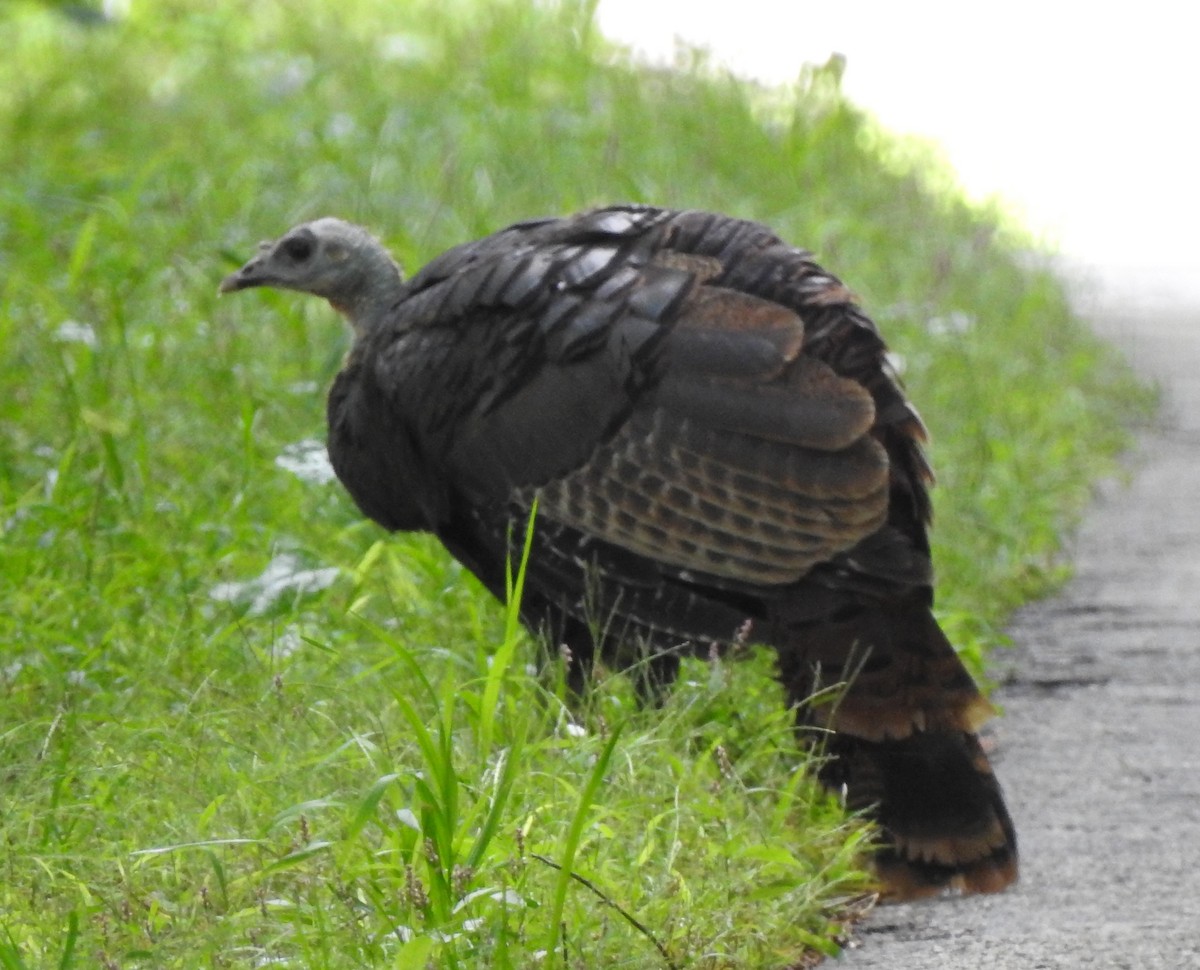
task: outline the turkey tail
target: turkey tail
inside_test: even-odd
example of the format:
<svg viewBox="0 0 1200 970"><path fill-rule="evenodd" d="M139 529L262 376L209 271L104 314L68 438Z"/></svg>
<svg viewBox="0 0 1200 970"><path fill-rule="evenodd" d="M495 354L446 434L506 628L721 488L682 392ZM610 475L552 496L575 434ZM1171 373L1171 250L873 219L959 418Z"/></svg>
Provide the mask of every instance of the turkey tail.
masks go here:
<svg viewBox="0 0 1200 970"><path fill-rule="evenodd" d="M992 712L927 607L914 601L858 608L835 622L822 622L792 629L785 648L779 650L779 674L797 711L800 727L824 731L826 760L818 776L827 787L843 793L848 807L871 817L879 826L879 848L872 863L889 899L912 899L952 889L967 892L999 892L1017 879L1017 851L1015 833L1000 788L975 731ZM839 683L837 691L821 689Z"/></svg>
<svg viewBox="0 0 1200 970"><path fill-rule="evenodd" d="M835 732L828 749L833 758L822 773L822 781L843 784L849 808L867 811L881 827L881 844L872 862L889 899L913 899L951 889L967 892L998 892L1014 882L1018 873L1015 833L998 784L977 736L965 732L917 731L903 739L873 742Z"/></svg>

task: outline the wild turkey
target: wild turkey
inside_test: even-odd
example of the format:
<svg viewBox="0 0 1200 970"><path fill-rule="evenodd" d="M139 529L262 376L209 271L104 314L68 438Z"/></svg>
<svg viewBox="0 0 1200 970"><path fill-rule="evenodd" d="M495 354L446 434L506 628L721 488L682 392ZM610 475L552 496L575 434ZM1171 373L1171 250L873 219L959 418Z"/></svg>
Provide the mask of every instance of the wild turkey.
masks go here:
<svg viewBox="0 0 1200 970"><path fill-rule="evenodd" d="M387 529L430 531L498 597L505 596L505 568L535 499L537 514L522 610L524 622L574 657L572 683L581 687L597 650L607 662L629 667L644 657L645 687L658 691L674 678L682 651L705 652L745 634L776 649L780 679L807 735L825 735L830 756L820 776L856 809L870 810L882 829L876 867L891 896L910 897L952 888L996 892L1017 878L1014 828L976 731L991 712L932 615L932 576L928 540L930 470L922 451L925 429L888 367L883 339L841 282L761 225L711 213L628 205L520 223L440 255L406 283L386 250L363 228L330 217L295 227L222 282L221 293L264 285L324 296L353 325L355 342L328 398L329 452L336 473L363 512ZM849 682L835 704L805 704L819 686Z"/></svg>

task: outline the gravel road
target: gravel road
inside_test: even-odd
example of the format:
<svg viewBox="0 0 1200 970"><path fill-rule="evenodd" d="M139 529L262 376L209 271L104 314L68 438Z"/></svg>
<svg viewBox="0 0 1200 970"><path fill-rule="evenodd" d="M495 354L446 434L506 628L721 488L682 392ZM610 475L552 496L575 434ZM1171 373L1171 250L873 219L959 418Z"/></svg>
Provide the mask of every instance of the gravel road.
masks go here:
<svg viewBox="0 0 1200 970"><path fill-rule="evenodd" d="M996 764L1017 826L1022 859L1022 881L1008 894L878 908L857 929L855 940L830 970L1052 970L1073 968L1200 969L1200 306L1129 304L1092 312L1097 331L1116 342L1142 373L1161 382L1165 396L1162 418L1129 458L1130 480L1106 484L1071 546L1076 575L1058 597L1023 609L1009 630L1017 646L996 659L995 676L1006 685L995 695L1006 714L992 724Z"/></svg>

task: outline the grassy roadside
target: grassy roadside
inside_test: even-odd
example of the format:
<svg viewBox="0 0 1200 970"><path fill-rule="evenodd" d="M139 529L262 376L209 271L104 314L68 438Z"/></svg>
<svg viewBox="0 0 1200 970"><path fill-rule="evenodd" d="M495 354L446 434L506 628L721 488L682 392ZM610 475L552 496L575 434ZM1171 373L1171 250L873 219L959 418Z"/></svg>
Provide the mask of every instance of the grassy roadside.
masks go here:
<svg viewBox="0 0 1200 970"><path fill-rule="evenodd" d="M704 74L632 70L595 37L586 5L341 3L168 2L135 6L129 20L88 28L30 3L0 16L0 530L0 967L462 966L764 967L831 950L839 909L864 888L853 859L862 834L806 782L766 661L693 668L664 711L637 713L624 678L608 677L578 717L526 669L534 650L509 617L429 540L385 537L360 519L336 485L304 475L305 443L322 435L323 392L345 349L345 334L324 307L274 294L217 304L216 280L258 240L305 218L332 212L376 227L411 269L445 247L522 217L626 199L719 209L766 221L847 278L886 331L935 436L940 600L946 622L973 656L993 642L1006 611L1056 578L1055 543L1144 399L1070 316L1059 288L997 216L967 207L839 98L832 75L810 71L786 98Z"/></svg>

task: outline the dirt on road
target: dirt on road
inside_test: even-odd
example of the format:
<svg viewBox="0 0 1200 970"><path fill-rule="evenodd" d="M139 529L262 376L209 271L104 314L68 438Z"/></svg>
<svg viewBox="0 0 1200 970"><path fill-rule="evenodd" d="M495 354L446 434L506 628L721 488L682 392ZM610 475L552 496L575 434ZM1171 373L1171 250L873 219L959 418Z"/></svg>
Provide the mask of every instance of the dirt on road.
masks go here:
<svg viewBox="0 0 1200 970"><path fill-rule="evenodd" d="M1017 826L1022 862L1021 882L1000 896L957 898L877 909L862 923L842 958L827 965L838 970L1042 970L1096 968L1193 970L1200 967L1200 307L1129 305L1092 313L1098 331L1119 345L1142 374L1161 383L1165 405L1157 428L1146 433L1127 461L1130 479L1106 484L1069 549L1076 574L1059 596L1022 610L1009 630L1017 647L995 658L995 678L1005 685L994 696L1005 712L990 731L998 750L994 760Z"/></svg>

